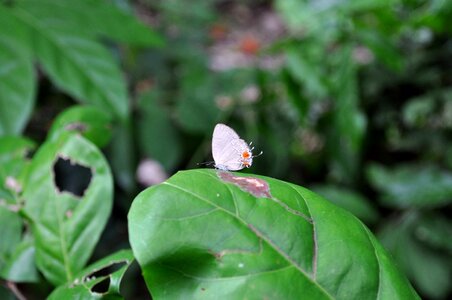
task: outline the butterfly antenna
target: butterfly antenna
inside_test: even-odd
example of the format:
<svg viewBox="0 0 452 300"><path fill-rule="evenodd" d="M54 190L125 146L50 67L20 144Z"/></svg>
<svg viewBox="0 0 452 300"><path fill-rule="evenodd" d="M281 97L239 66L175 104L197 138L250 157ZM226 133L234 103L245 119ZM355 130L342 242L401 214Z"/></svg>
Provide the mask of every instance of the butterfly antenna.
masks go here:
<svg viewBox="0 0 452 300"><path fill-rule="evenodd" d="M257 157L263 154L263 152L262 150L259 154L255 155L253 155L253 158Z"/></svg>

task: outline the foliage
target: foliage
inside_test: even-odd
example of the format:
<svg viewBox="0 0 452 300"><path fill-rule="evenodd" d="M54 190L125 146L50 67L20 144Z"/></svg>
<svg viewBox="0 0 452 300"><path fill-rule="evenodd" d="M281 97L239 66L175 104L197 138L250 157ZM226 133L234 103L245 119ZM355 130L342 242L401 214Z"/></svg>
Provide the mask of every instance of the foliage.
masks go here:
<svg viewBox="0 0 452 300"><path fill-rule="evenodd" d="M447 299L451 294L451 191L452 148L451 55L452 4L443 0L358 0L191 1L189 10L183 0L134 1L120 0L4 0L0 2L0 70L0 281L0 298L11 299L16 283L23 293L56 299L66 296L85 298L142 298L148 292L133 260L135 256L144 274L145 283L156 299L171 291L210 297L212 292L240 295L244 283L255 281L261 291L277 285L285 293L299 283L308 291L327 291L332 298L347 298L346 292L365 297L375 292L377 268L389 277L379 286L398 289L380 298L391 299L406 292L415 295L391 261L404 272L422 298ZM215 172L194 170L178 173L165 182L141 193L145 181L154 184L179 170L195 168L197 163L210 160L210 137L215 123L226 123L265 154L254 160L252 172L268 183L280 202L253 196L217 178ZM318 277L311 279L313 252L303 252L301 241L313 242L311 223L290 213L292 201L303 198L309 203L300 210L307 215L311 214L325 240L319 240ZM216 216L218 211L190 219L208 206L199 199L217 200L217 192L225 202L216 205L260 203L250 214ZM266 231L279 250L290 246L304 263L301 272L288 260L249 228ZM354 263L362 249L366 253L360 273L335 274L347 266L358 268ZM266 256L231 253L216 257L222 250L247 246ZM272 273L261 272L286 263L288 280L275 280ZM340 261L330 261L332 240L340 249ZM232 274L248 274L232 280L209 281L205 278L226 277ZM224 236L239 222L242 226L229 240ZM295 238L297 228L308 233L309 239ZM372 230L393 258L389 258L371 232ZM156 168L139 173L146 161ZM195 282L174 270L202 278ZM368 280L373 288L365 291L358 288ZM309 187L325 199L289 182ZM251 264L238 270L236 265L246 259ZM170 281L179 289L170 289L165 284ZM287 191L289 186L299 192L299 196ZM123 262L119 268L108 267L118 261ZM314 217L321 210L328 217ZM92 272L107 266L102 274Z"/></svg>

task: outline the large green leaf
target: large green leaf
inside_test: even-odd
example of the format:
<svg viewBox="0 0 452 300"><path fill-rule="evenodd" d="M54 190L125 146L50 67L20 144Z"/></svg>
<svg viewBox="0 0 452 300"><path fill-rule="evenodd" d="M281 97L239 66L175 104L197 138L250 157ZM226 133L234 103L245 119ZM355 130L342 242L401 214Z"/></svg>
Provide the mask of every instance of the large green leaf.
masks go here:
<svg viewBox="0 0 452 300"><path fill-rule="evenodd" d="M134 201L128 216L130 241L134 254L142 269L144 277L154 299L263 299L417 299L418 297L406 279L394 266L386 253L368 229L354 216L304 188L272 178L211 170L192 170L178 173L162 184L145 190Z"/></svg>
<svg viewBox="0 0 452 300"><path fill-rule="evenodd" d="M50 139L57 138L62 131L70 131L79 132L87 139L99 147L103 147L110 141L112 134L112 125L110 116L104 111L95 107L89 106L73 106L62 113L55 119L49 132L48 137Z"/></svg>
<svg viewBox="0 0 452 300"><path fill-rule="evenodd" d="M389 206L403 208L416 207L420 208L425 207L434 207L443 206L452 202L452 173L449 172L432 165L401 165L391 170L379 165L370 165L367 171L368 177L373 186L383 193L382 202Z"/></svg>
<svg viewBox="0 0 452 300"><path fill-rule="evenodd" d="M64 285L59 287L49 296L48 300L71 299L117 299L123 299L120 296L120 285L122 278L134 259L132 251L128 250L121 250L102 259L91 265L78 274L73 282ZM104 293L95 292L95 286L105 281L109 281L108 288Z"/></svg>
<svg viewBox="0 0 452 300"><path fill-rule="evenodd" d="M121 73L111 54L101 45L73 24L64 22L66 16L61 10L61 14L38 15L32 8L34 7L20 2L8 8L2 7L1 13L10 15L22 26L28 29L30 37L28 47L32 47L38 60L54 83L80 101L91 103L123 120L128 114L128 97L125 83ZM70 14L70 9L65 11Z"/></svg>
<svg viewBox="0 0 452 300"><path fill-rule="evenodd" d="M23 196L26 202L24 211L30 220L35 240L37 266L47 279L55 285L59 285L73 280L75 275L82 269L89 258L109 217L112 205L112 178L108 164L98 149L80 135L66 132L56 140L46 142L39 150L33 159L27 183L24 190ZM54 164L61 159L69 159L71 164L89 168L92 176L88 186L81 197L57 188L55 181Z"/></svg>
<svg viewBox="0 0 452 300"><path fill-rule="evenodd" d="M13 18L4 12L0 4L0 28L6 28L9 30L2 30L0 37L0 136L11 134L19 134L24 128L29 118L34 104L35 88L35 79L32 58L27 48L23 43L25 33L25 29Z"/></svg>

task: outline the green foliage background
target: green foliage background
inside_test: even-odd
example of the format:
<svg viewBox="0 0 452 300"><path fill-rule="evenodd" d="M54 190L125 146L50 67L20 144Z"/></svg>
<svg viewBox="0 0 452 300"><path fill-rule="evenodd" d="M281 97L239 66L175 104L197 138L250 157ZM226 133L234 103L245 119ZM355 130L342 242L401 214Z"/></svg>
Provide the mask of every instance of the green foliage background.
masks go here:
<svg viewBox="0 0 452 300"><path fill-rule="evenodd" d="M3 0L0 4L0 276L0 298L14 299L10 283L17 284L26 296L58 298L63 295L90 297L90 289L108 279L107 295L118 298L120 293L127 298L150 297L130 251L112 252L129 247L127 215L133 199L145 187L137 180L136 171L145 158L155 160L169 177L179 170L197 168L197 163L210 160L210 139L215 123L227 123L265 154L256 159L250 171L305 186L352 213L367 225L391 254L397 265L407 276L421 297L429 299L446 299L452 296L452 62L452 3L445 0L273 0L222 1L208 0L111 1ZM54 189L54 160L65 158L95 171L80 206L78 197ZM123 264L107 274L101 274L75 292L67 282L83 281L98 269L119 262Z"/></svg>

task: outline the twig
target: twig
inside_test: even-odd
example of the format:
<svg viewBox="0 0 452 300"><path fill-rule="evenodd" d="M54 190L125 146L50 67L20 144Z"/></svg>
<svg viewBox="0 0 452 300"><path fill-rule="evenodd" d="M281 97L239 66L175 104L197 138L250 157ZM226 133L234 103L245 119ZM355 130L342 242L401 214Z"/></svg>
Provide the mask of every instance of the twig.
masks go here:
<svg viewBox="0 0 452 300"><path fill-rule="evenodd" d="M20 291L17 287L15 283L11 281L6 281L6 285L8 289L10 289L12 293L16 296L17 299L22 300L27 300L26 298Z"/></svg>

